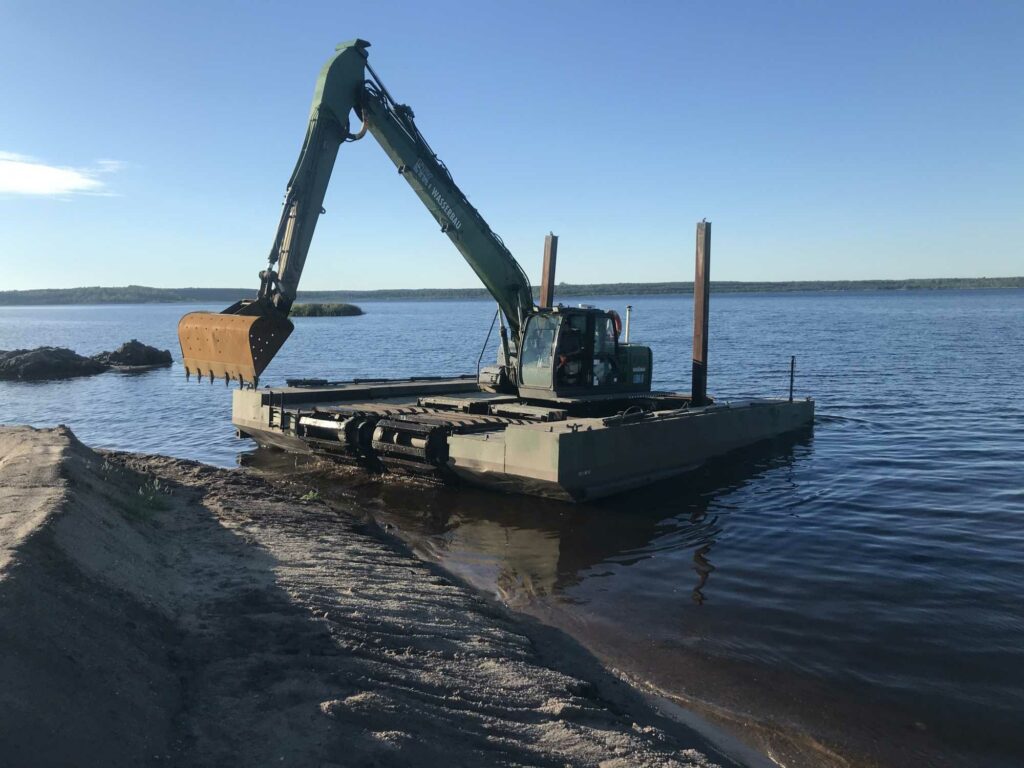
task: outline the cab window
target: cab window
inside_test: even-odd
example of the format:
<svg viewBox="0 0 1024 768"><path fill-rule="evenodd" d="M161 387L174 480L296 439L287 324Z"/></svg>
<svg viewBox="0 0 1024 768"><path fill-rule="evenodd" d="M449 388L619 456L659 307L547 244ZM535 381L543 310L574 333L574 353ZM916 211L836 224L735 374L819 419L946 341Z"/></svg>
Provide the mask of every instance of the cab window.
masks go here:
<svg viewBox="0 0 1024 768"><path fill-rule="evenodd" d="M616 383L617 379L616 358L616 336L613 318L607 315L601 315L594 318L594 332L592 386L600 387Z"/></svg>
<svg viewBox="0 0 1024 768"><path fill-rule="evenodd" d="M570 315L561 325L555 361L555 372L556 384L560 386L587 386L589 382L586 372L588 355L586 345L587 317L582 315Z"/></svg>
<svg viewBox="0 0 1024 768"><path fill-rule="evenodd" d="M560 318L549 315L534 315L529 320L521 354L521 366L522 384L526 386L550 388L552 384L552 363Z"/></svg>
<svg viewBox="0 0 1024 768"><path fill-rule="evenodd" d="M611 317L605 315L595 318L594 333L594 356L599 357L609 355L614 355L616 350L616 336L614 327L614 323Z"/></svg>

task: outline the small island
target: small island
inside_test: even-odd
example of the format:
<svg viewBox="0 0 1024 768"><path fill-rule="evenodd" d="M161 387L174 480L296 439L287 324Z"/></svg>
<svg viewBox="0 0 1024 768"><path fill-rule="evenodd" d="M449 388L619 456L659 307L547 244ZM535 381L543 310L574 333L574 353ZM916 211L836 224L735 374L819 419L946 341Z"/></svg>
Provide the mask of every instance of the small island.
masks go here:
<svg viewBox="0 0 1024 768"><path fill-rule="evenodd" d="M290 309L290 315L298 317L330 317L357 316L365 314L358 305L344 303L295 303Z"/></svg>

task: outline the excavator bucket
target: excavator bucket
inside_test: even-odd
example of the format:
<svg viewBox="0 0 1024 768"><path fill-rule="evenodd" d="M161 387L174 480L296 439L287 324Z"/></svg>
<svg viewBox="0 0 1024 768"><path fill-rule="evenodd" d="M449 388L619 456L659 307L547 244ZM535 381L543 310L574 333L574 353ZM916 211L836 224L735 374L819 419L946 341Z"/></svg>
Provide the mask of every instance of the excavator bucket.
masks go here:
<svg viewBox="0 0 1024 768"><path fill-rule="evenodd" d="M242 383L258 384L258 378L291 333L294 326L286 316L274 310L266 310L256 314L232 314L232 307L224 313L196 312L185 314L178 323L178 334L187 376L197 374L201 380L203 376Z"/></svg>

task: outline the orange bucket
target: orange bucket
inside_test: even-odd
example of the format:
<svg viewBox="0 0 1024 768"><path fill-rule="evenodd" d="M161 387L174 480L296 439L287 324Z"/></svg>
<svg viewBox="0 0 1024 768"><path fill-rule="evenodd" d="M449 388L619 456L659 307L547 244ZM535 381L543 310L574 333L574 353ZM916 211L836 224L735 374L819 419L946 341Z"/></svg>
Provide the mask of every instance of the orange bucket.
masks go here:
<svg viewBox="0 0 1024 768"><path fill-rule="evenodd" d="M203 312L187 313L178 323L178 334L187 376L194 374L223 380L257 385L259 376L271 361L294 328L292 322L282 314L273 310L260 314L238 314Z"/></svg>

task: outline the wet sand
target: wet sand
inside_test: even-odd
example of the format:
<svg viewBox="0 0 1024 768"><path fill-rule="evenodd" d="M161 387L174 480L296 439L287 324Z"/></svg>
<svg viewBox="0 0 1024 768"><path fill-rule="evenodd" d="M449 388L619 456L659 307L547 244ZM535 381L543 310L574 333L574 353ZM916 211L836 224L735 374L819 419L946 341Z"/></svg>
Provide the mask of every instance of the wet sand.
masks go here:
<svg viewBox="0 0 1024 768"><path fill-rule="evenodd" d="M698 730L728 753L754 765L783 765L789 768L875 768L910 765L950 766L978 764L971 756L943 743L939 734L914 713L868 690L796 673L791 669L737 659L682 644L662 626L633 625L560 593L564 582L622 548L634 548L646 540L642 525L621 526L622 511L589 510L583 526L573 514L558 523L560 506L534 503L526 510L514 497L499 497L465 488L446 489L399 477L386 481L315 459L260 451L248 460L271 478L285 474L377 519L422 557L439 564L516 611L536 618L576 639L610 669L638 689L656 696L663 711ZM703 583L694 575L691 580L698 591Z"/></svg>
<svg viewBox="0 0 1024 768"><path fill-rule="evenodd" d="M267 481L246 470L222 470L189 461L91 451L64 428L45 430L0 427L0 762L12 765L509 765L686 766L733 765L694 732L660 713L568 636L529 618L518 617L387 536L372 522L327 505L298 485Z"/></svg>

